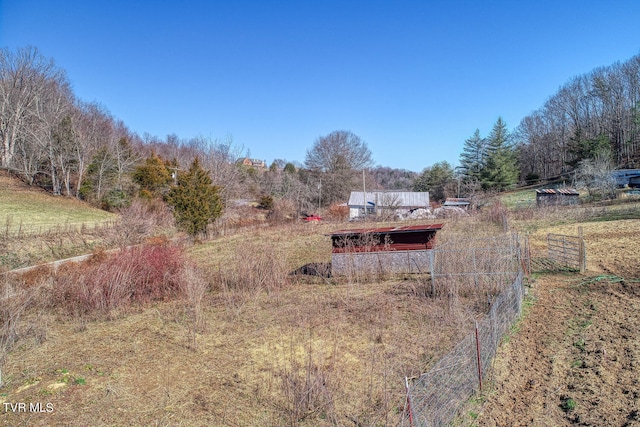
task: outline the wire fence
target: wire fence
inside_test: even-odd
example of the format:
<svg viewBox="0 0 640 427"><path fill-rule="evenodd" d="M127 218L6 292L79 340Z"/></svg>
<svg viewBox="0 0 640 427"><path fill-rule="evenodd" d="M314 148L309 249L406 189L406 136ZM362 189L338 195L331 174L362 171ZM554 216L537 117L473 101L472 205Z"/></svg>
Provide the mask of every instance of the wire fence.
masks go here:
<svg viewBox="0 0 640 427"><path fill-rule="evenodd" d="M15 239L19 240L28 237L75 233L77 234L94 233L115 228L119 222L115 220L108 220L89 222L43 223L37 224L23 225L22 223L14 224L7 220L3 227L0 230L0 240L10 240Z"/></svg>
<svg viewBox="0 0 640 427"><path fill-rule="evenodd" d="M445 296L454 300L460 297L475 298L480 305L476 308L487 307L491 302L508 284L512 283L518 272L525 269L528 245L525 238L524 242L517 233L506 233L501 235L479 239L459 239L447 242L430 252L430 265L432 296Z"/></svg>
<svg viewBox="0 0 640 427"><path fill-rule="evenodd" d="M582 235L576 236L570 236L550 233L547 235L548 253L548 258L558 263L558 264L576 268L582 272L586 271L586 253L584 240Z"/></svg>
<svg viewBox="0 0 640 427"><path fill-rule="evenodd" d="M478 241L454 242L432 252L432 278L436 294L445 292L450 299L463 294L478 295L480 300L485 301L488 308L485 315L475 323L475 328L427 372L414 379L406 379L407 400L401 426L443 426L451 422L462 407L475 392L482 389L482 382L487 376L501 339L520 314L524 295L522 264L522 255L525 247L516 234L480 240L485 243L481 247ZM462 245L468 246L463 250Z"/></svg>

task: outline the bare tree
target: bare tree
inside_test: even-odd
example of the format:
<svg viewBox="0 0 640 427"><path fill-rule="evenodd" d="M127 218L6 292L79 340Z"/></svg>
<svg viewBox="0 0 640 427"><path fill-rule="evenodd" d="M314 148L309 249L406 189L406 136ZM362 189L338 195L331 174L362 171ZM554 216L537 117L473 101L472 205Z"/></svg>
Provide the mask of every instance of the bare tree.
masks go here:
<svg viewBox="0 0 640 427"><path fill-rule="evenodd" d="M611 152L607 150L602 150L596 154L593 158L583 160L578 167L576 177L577 185L586 188L590 197L604 199L614 199L616 196L616 182L611 172L613 169L613 163L611 159Z"/></svg>
<svg viewBox="0 0 640 427"><path fill-rule="evenodd" d="M354 188L357 177L357 172L369 167L373 164L372 154L367 145L361 138L349 131L334 131L328 135L320 137L315 141L313 147L306 152L305 167L310 170L319 184L321 179L322 203L327 204L346 198L349 192Z"/></svg>
<svg viewBox="0 0 640 427"><path fill-rule="evenodd" d="M88 168L100 147L108 144L108 138L112 131L112 126L113 122L110 116L97 104L78 101L73 110L72 117L73 134L75 135L72 148L74 156L75 170L76 173L75 192L76 197L80 197L80 191L87 173Z"/></svg>
<svg viewBox="0 0 640 427"><path fill-rule="evenodd" d="M585 160L594 160L597 153L603 149L610 149L615 167L640 167L640 54L622 63L615 63L610 66L596 68L590 72L573 78L546 101L542 108L523 119L517 132L520 148L521 176L525 177L553 178L564 175L576 168Z"/></svg>
<svg viewBox="0 0 640 427"><path fill-rule="evenodd" d="M5 47L0 50L0 167L11 168L17 144L20 140L25 140L29 123L29 117L32 113L35 103L43 99L43 93L48 90L48 82L58 82L65 79L62 71L56 67L53 60L44 58L36 48L31 47L18 50L15 54Z"/></svg>
<svg viewBox="0 0 640 427"><path fill-rule="evenodd" d="M235 145L231 136L227 136L224 140L220 140L200 138L192 140L190 144L197 148L203 153L202 158L202 163L204 168L209 171L213 184L220 187L220 195L224 203L226 203L233 198L241 197L243 193L243 186L241 182L241 172L235 163L244 149L240 146Z"/></svg>
<svg viewBox="0 0 640 427"><path fill-rule="evenodd" d="M73 136L69 125L63 121L68 118L73 102L73 95L68 82L63 75L57 80L47 80L34 97L29 116L28 137L33 138L46 152L46 162L49 167L42 171L50 176L52 190L54 194L60 194L63 184L69 196L69 183L71 172L69 159L72 155L71 153L70 140Z"/></svg>

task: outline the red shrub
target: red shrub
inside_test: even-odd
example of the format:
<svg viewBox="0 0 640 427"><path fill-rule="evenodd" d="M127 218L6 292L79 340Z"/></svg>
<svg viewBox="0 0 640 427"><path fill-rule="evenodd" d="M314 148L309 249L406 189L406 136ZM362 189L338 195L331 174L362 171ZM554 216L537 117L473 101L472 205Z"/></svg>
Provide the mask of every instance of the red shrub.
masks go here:
<svg viewBox="0 0 640 427"><path fill-rule="evenodd" d="M58 294L58 302L75 312L88 313L94 311L107 311L137 303L143 304L152 301L161 300L180 294L180 274L185 264L185 258L182 248L175 246L146 245L120 251L107 257L100 263L86 263L77 268L58 276L57 284Z"/></svg>

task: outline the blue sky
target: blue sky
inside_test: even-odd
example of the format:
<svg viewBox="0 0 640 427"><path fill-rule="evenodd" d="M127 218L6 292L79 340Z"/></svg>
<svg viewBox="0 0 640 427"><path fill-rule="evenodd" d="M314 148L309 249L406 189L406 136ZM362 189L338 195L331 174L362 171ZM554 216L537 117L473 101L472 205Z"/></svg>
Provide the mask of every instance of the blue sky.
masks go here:
<svg viewBox="0 0 640 427"><path fill-rule="evenodd" d="M350 130L367 142L377 164L418 171L442 159L456 165L464 142L478 127L484 137L500 115L513 130L524 116L541 107L547 98L572 77L640 54L640 0L587 1L356 1L204 1L0 0L0 46L12 49L34 45L66 71L79 99L99 102L134 132L164 137L172 132L184 139L199 136L223 140L230 136L254 157L270 162L275 158L304 162L306 152L317 138L336 130Z"/></svg>

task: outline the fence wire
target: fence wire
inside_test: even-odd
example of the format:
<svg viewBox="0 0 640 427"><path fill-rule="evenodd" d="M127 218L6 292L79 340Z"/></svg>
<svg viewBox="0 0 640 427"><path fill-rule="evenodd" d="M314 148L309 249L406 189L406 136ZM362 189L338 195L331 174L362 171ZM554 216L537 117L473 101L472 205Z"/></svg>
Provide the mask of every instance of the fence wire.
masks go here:
<svg viewBox="0 0 640 427"><path fill-rule="evenodd" d="M440 292L478 292L487 297L488 311L477 323L477 341L475 329L465 337L427 372L412 380L407 382L407 404L401 426L443 426L451 422L462 407L475 392L480 389L481 380L487 376L501 339L520 314L524 295L520 244L517 235L506 235L494 239L485 246L480 247L471 241L465 242L467 248L463 249L451 244L432 252L432 279Z"/></svg>
<svg viewBox="0 0 640 427"><path fill-rule="evenodd" d="M50 235L54 235L64 233L68 234L94 232L111 229L116 227L118 221L112 220L104 220L102 221L89 222L47 223L42 223L27 225L20 223L14 226L9 220L0 230L0 240L20 239L29 237Z"/></svg>

